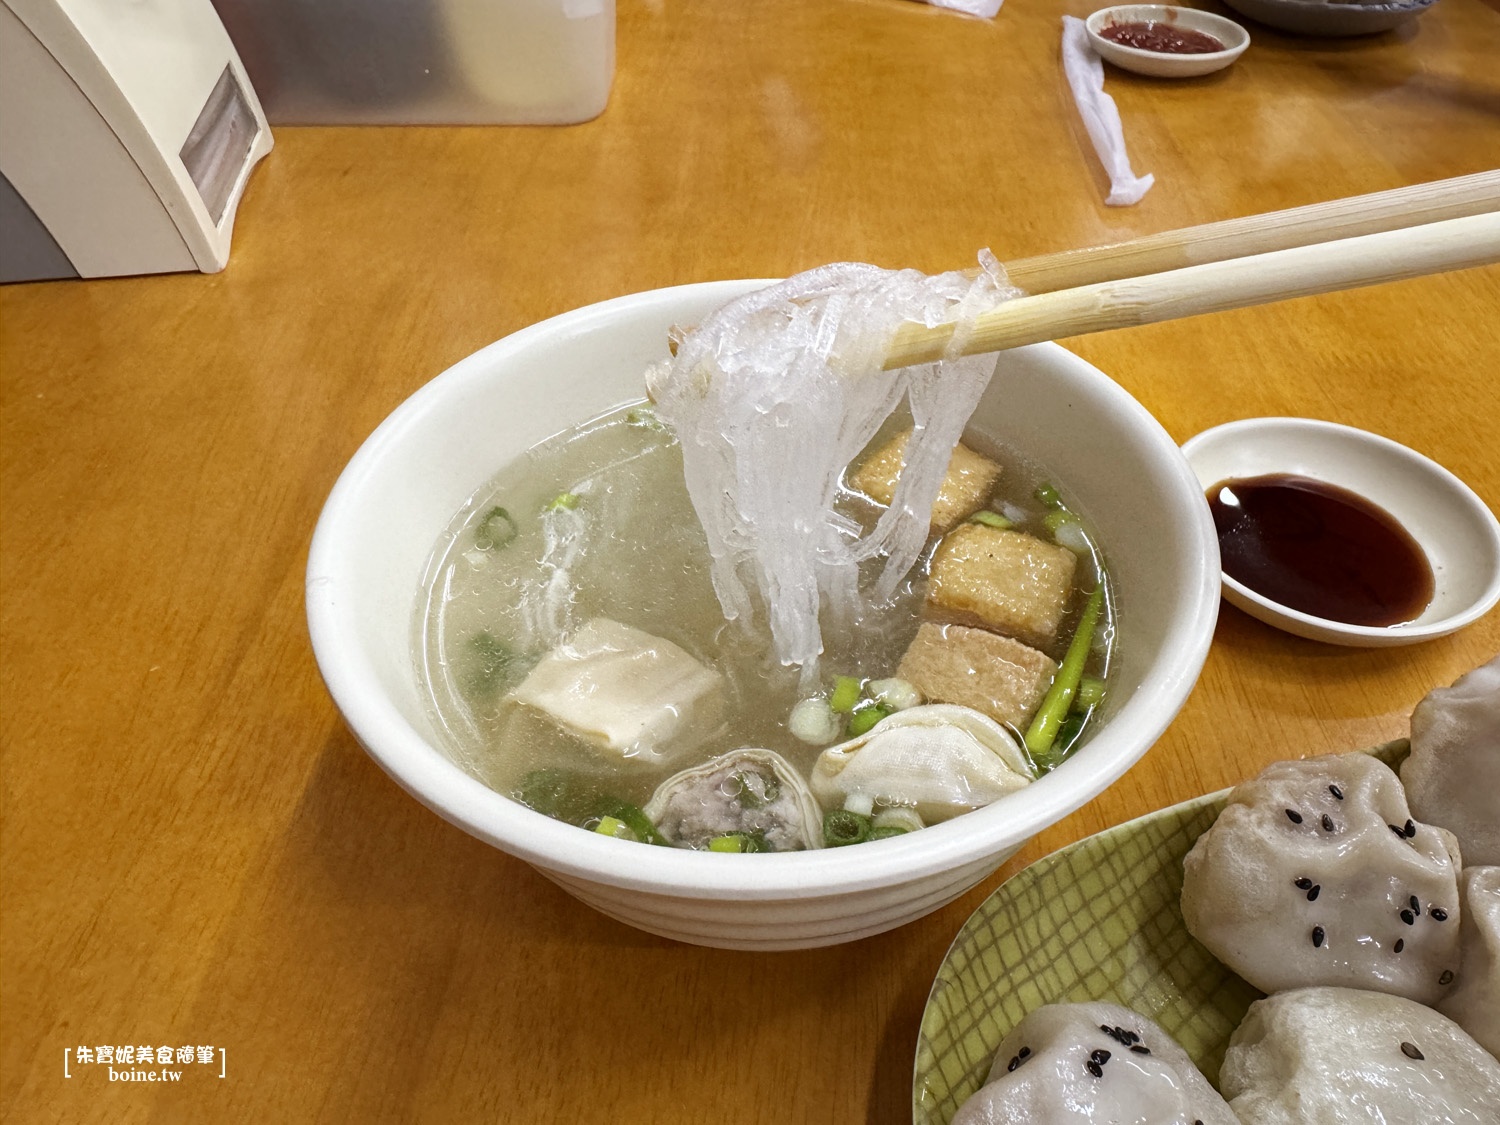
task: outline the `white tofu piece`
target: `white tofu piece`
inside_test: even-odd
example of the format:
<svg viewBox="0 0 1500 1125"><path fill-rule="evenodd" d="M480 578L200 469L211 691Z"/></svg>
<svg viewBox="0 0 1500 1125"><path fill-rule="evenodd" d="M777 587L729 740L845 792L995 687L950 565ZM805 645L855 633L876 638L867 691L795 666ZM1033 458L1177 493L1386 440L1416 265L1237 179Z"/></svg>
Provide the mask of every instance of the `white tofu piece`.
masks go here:
<svg viewBox="0 0 1500 1125"><path fill-rule="evenodd" d="M588 621L571 638L548 653L513 694L514 703L534 709L567 732L597 747L614 760L656 764L675 756L710 733L721 721L724 685L720 676L674 643L602 616Z"/></svg>

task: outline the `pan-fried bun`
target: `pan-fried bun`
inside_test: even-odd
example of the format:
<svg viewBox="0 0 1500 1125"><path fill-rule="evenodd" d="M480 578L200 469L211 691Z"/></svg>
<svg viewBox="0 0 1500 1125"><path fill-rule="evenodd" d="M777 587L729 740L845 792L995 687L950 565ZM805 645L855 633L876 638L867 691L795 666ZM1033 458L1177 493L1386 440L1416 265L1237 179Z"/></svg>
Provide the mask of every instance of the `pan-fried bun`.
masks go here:
<svg viewBox="0 0 1500 1125"><path fill-rule="evenodd" d="M1447 687L1432 691L1417 706L1411 718L1411 754L1400 770L1414 816L1452 831L1458 837L1466 863L1477 865L1500 865L1500 655Z"/></svg>
<svg viewBox="0 0 1500 1125"><path fill-rule="evenodd" d="M1386 766L1369 755L1355 753L1271 764L1254 780L1235 787L1223 812L1185 858L1182 912L1189 931L1224 963L1265 993L1320 984L1371 989L1434 1004L1450 989L1459 965L1458 855L1451 834L1411 819L1399 778Z"/></svg>
<svg viewBox="0 0 1500 1125"><path fill-rule="evenodd" d="M1283 992L1254 1003L1232 1037L1220 1075L1221 1088L1243 1125L1371 1125L1414 1125L1443 1122L1483 1125L1494 1122L1500 1105L1500 1064L1454 1022L1430 1008L1404 998L1360 990L1317 987Z"/></svg>

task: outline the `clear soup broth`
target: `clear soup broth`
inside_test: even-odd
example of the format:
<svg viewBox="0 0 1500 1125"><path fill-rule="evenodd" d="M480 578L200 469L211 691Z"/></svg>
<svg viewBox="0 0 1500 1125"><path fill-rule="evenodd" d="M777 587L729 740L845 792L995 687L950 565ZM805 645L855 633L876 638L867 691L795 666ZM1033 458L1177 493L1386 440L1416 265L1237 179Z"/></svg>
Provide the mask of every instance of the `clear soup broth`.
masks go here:
<svg viewBox="0 0 1500 1125"><path fill-rule="evenodd" d="M545 807L528 788L544 771L582 778L595 790L641 807L671 774L742 746L774 750L806 777L826 744L810 745L789 730L789 715L808 692L799 670L774 663L764 621L727 622L709 577L709 548L684 484L682 457L675 437L644 404L626 406L536 446L489 481L456 516L433 549L413 622L417 666L456 763L494 790L571 821L568 810ZM511 694L561 636L597 616L609 618L671 642L722 676L725 686L723 720L711 734L666 764L639 757L616 762L531 709L514 705ZM890 604L872 608L855 623L822 620L825 649L819 669L821 694L832 696L839 676L868 681L894 676L921 622L934 537ZM1041 539L1052 541L1038 489L1055 484L1066 504L1066 482L1050 482L1041 468L971 429L963 444L1001 464L1002 472L986 509ZM1045 654L1061 662L1089 592L1104 576L1091 536L1078 564L1066 615ZM1107 595L1085 667L1092 677L1106 677L1114 629ZM868 529L885 509L847 487L837 502L838 512ZM1057 760L1086 735L1095 709L1081 708L1064 724ZM909 421L890 421L869 447L876 450Z"/></svg>

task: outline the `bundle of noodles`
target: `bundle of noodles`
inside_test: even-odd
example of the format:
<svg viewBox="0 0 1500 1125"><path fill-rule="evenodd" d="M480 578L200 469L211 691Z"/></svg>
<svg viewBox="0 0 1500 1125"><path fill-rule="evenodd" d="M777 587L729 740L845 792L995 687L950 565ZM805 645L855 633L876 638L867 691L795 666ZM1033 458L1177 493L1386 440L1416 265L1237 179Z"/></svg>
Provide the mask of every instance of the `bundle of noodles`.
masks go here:
<svg viewBox="0 0 1500 1125"><path fill-rule="evenodd" d="M994 356L958 357L977 316L1020 292L1008 285L998 261L985 251L977 279L955 272L932 276L853 263L827 265L736 300L711 315L683 341L674 358L650 369L646 379L660 417L673 426L682 445L686 484L711 549L713 583L727 619L750 621L757 593L767 615L777 658L812 677L823 646L818 612L825 603L843 624L857 620L865 607L888 602L928 538L929 515L957 441L997 365ZM868 533L833 509L842 474L905 397L915 423L897 490L889 508ZM883 370L887 346L905 321L957 324L945 361L896 370ZM885 565L868 591L860 590L860 563L883 556Z"/></svg>

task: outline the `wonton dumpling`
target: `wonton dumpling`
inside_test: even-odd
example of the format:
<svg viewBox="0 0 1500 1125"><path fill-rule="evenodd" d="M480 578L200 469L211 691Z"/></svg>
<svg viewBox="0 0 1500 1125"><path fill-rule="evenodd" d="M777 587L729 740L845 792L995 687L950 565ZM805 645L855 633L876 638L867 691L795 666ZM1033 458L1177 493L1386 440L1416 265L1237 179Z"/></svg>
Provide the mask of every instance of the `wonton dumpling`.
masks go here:
<svg viewBox="0 0 1500 1125"><path fill-rule="evenodd" d="M1363 752L1276 763L1233 790L1226 807L1185 858L1181 908L1188 930L1219 959L1264 993L1315 985L1341 985L1403 995L1424 1003L1436 1003L1449 989L1459 965L1458 859L1450 833L1411 821L1399 778L1384 764Z"/></svg>
<svg viewBox="0 0 1500 1125"><path fill-rule="evenodd" d="M716 837L730 834L761 835L770 851L791 851L822 847L821 811L802 778L781 755L766 749L746 748L730 752L668 778L657 789L643 811L673 845L700 848Z"/></svg>
<svg viewBox="0 0 1500 1125"><path fill-rule="evenodd" d="M1500 866L1465 867L1459 877L1464 922L1461 928L1461 965L1453 992L1438 1005L1439 1010L1457 1023L1492 1054L1500 1058Z"/></svg>
<svg viewBox="0 0 1500 1125"><path fill-rule="evenodd" d="M1450 687L1433 690L1417 706L1411 718L1411 753L1400 769L1411 808L1422 819L1449 829L1457 836L1466 863L1481 865L1500 865L1500 656L1460 678Z"/></svg>
<svg viewBox="0 0 1500 1125"><path fill-rule="evenodd" d="M951 1125L1095 1125L1195 1125L1239 1125L1226 1103L1201 1074L1181 1047L1154 1023L1123 1007L1103 1002L1047 1005L1028 1014L1002 1042L985 1085L963 1104Z"/></svg>
<svg viewBox="0 0 1500 1125"><path fill-rule="evenodd" d="M1369 1125L1492 1124L1500 1111L1500 1065L1454 1022L1430 1008L1398 996L1352 989L1317 987L1284 992L1255 1002L1231 1039L1221 1071L1221 1088L1243 1125Z"/></svg>
<svg viewBox="0 0 1500 1125"><path fill-rule="evenodd" d="M814 795L827 808L849 807L866 813L875 804L914 808L925 823L931 824L977 809L1030 783L1032 776L1026 759L1010 731L975 710L955 705L932 704L914 707L885 718L865 734L822 751L813 770L811 785Z"/></svg>
<svg viewBox="0 0 1500 1125"><path fill-rule="evenodd" d="M537 710L566 731L606 752L615 760L656 763L665 759L668 748L685 748L691 734L702 735L718 723L722 707L723 682L719 676L674 643L607 618L594 618L579 628L572 638L548 652L511 696L514 702Z"/></svg>

